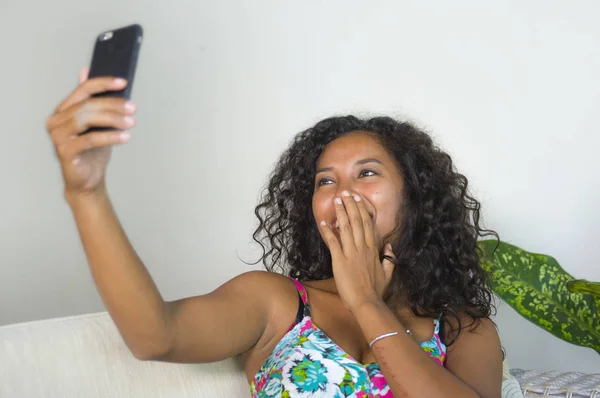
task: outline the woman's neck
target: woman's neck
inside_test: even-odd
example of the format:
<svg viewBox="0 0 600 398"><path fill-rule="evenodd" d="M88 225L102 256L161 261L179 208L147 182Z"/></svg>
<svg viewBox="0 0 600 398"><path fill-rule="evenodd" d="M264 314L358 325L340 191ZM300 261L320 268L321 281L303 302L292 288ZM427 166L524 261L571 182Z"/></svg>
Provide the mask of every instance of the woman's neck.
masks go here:
<svg viewBox="0 0 600 398"><path fill-rule="evenodd" d="M338 290L334 278L328 278L328 279L303 282L307 287L331 294L338 295ZM395 306L391 309L399 316L403 316L405 317L410 316L414 316L408 305L404 304L400 304Z"/></svg>
<svg viewBox="0 0 600 398"><path fill-rule="evenodd" d="M327 278L329 279L311 281L303 282L306 286L326 292L338 295L338 291L335 282L334 278Z"/></svg>

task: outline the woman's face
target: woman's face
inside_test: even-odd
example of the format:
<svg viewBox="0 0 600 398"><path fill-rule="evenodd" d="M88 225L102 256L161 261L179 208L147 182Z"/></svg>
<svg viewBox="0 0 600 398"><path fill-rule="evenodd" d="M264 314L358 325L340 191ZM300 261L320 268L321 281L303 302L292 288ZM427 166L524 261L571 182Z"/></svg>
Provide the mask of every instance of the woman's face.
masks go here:
<svg viewBox="0 0 600 398"><path fill-rule="evenodd" d="M330 226L334 225L333 230L339 240L339 229L335 228L336 215L334 204L334 198L341 197L344 190L358 194L362 197L369 213L374 221L375 234L377 246L381 249L383 238L397 227L399 210L402 205L402 197L403 181L395 161L374 137L364 132L353 132L329 143L318 160L316 167L315 188L312 203L313 214L317 223L325 220Z"/></svg>

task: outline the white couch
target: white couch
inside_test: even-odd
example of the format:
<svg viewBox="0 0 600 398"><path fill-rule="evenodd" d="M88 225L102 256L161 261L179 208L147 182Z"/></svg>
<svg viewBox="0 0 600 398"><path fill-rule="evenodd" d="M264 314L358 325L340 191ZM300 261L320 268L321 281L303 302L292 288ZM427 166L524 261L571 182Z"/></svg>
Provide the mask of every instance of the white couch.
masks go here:
<svg viewBox="0 0 600 398"><path fill-rule="evenodd" d="M246 398L250 396L248 384L239 362L233 359L211 364L177 364L142 361L135 359L124 344L114 324L107 312L9 325L0 327L0 398L83 397L87 398L138 397L150 398L155 397ZM503 397L517 398L522 397L518 382L514 379L504 381Z"/></svg>
<svg viewBox="0 0 600 398"><path fill-rule="evenodd" d="M24 323L0 327L0 398L83 397L87 398L138 397L200 398L239 397L250 397L248 383L238 361L233 359L216 363L191 365L141 361L133 357L123 342L114 324L106 312L79 316Z"/></svg>

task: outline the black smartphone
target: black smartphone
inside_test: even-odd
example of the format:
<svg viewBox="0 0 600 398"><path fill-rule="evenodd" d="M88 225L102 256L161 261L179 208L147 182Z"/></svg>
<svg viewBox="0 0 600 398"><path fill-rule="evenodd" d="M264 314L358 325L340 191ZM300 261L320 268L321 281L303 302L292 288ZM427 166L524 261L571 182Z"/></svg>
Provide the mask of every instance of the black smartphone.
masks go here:
<svg viewBox="0 0 600 398"><path fill-rule="evenodd" d="M89 74L89 78L107 76L120 77L125 79L129 82L124 89L119 91L111 91L93 95L93 97L118 97L130 99L140 50L143 37L143 28L138 24L131 25L103 32L97 36L93 51ZM111 130L111 128L95 128L85 131L84 134L95 131L102 131Z"/></svg>

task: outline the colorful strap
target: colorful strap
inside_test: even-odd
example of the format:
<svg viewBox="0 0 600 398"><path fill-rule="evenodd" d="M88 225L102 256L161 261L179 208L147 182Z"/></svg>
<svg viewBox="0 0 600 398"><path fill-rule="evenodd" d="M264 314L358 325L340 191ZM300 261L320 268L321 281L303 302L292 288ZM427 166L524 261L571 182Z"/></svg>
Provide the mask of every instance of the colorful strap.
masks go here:
<svg viewBox="0 0 600 398"><path fill-rule="evenodd" d="M301 282L294 278L290 277L288 277L294 284L299 294L301 300L304 305L304 316L310 316L310 309L308 299L308 295L306 289Z"/></svg>

